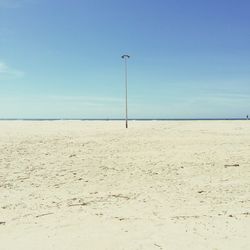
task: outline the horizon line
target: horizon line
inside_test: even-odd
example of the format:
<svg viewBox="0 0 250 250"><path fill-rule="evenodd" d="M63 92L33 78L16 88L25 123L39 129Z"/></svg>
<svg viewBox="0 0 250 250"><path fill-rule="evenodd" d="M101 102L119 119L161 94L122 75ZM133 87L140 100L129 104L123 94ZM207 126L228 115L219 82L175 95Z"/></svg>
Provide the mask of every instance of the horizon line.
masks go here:
<svg viewBox="0 0 250 250"><path fill-rule="evenodd" d="M73 121L123 121L126 119L122 118L0 118L0 121L58 121L63 120L68 121L72 120ZM130 118L127 120L132 121L180 121L199 120L248 120L248 118L246 117L229 117L212 118L206 117L204 118Z"/></svg>

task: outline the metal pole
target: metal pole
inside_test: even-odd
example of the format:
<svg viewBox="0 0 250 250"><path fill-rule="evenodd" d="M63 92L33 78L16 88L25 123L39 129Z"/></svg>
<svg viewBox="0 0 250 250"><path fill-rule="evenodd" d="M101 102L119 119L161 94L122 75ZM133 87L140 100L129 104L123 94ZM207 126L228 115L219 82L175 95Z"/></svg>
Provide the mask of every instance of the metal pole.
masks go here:
<svg viewBox="0 0 250 250"><path fill-rule="evenodd" d="M127 91L128 93L127 88L127 59L131 57L127 55L123 55L122 58L124 59L125 67L125 124L127 129L128 127L128 105L127 98L128 94Z"/></svg>
<svg viewBox="0 0 250 250"><path fill-rule="evenodd" d="M125 56L125 87L126 97L125 95L126 101L126 128L128 128L128 113L127 98L127 59Z"/></svg>

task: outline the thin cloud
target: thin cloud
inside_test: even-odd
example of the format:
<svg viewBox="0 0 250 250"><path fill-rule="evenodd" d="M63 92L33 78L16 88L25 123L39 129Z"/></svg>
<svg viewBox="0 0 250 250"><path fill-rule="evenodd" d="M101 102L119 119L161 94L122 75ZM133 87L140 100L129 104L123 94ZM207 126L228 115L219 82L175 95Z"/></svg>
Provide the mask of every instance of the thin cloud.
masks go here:
<svg viewBox="0 0 250 250"><path fill-rule="evenodd" d="M43 102L64 103L64 102L68 103L72 102L73 103L80 103L90 105L97 106L105 104L111 104L111 105L115 104L117 105L122 103L123 102L122 98L109 97L91 96L46 96L32 95L34 96L10 97L6 97L2 96L1 99L7 101L30 101Z"/></svg>
<svg viewBox="0 0 250 250"><path fill-rule="evenodd" d="M110 97L92 96L59 96L61 95L55 96L57 95L51 95L53 96L48 96L48 98L53 100L68 101L83 101L100 102L120 102L123 100L120 98Z"/></svg>
<svg viewBox="0 0 250 250"><path fill-rule="evenodd" d="M19 70L14 69L10 67L4 62L0 61L0 80L5 79L3 80L9 79L22 77L24 74L25 73Z"/></svg>

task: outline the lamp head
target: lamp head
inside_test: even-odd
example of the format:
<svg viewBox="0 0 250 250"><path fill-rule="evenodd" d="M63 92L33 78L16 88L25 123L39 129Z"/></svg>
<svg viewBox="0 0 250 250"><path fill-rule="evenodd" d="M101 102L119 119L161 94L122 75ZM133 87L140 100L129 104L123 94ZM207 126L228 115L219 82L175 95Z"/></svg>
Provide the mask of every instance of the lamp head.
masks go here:
<svg viewBox="0 0 250 250"><path fill-rule="evenodd" d="M130 58L130 56L126 54L124 54L123 56L122 54L122 59L129 58Z"/></svg>

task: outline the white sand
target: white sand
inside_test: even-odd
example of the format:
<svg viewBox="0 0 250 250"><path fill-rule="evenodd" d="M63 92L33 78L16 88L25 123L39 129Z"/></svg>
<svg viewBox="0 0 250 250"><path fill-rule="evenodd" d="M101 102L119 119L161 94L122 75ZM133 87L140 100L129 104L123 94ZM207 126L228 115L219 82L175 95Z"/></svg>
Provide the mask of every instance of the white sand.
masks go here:
<svg viewBox="0 0 250 250"><path fill-rule="evenodd" d="M244 121L130 122L130 128L126 131L123 122L90 122L68 121L35 122L19 121L1 121L0 126L0 250L37 250L106 249L110 250L133 249L191 249L231 250L250 249L250 122Z"/></svg>

